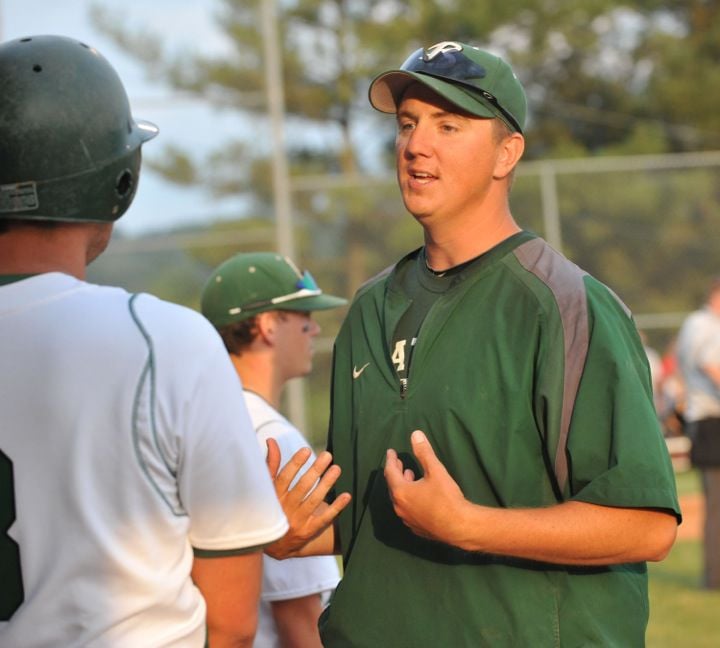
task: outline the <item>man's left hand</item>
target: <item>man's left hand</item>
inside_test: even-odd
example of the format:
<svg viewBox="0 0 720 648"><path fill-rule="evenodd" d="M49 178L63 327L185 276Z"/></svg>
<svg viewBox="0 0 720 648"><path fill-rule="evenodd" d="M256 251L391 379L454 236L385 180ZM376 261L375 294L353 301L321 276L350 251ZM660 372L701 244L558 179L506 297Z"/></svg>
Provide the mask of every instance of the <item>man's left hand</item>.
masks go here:
<svg viewBox="0 0 720 648"><path fill-rule="evenodd" d="M464 516L469 504L459 487L437 457L423 431L417 430L411 434L412 450L424 472L423 478L416 479L412 470L405 469L395 450L391 449L387 451L386 463L384 473L395 512L410 529L419 536L455 545L460 541L465 520Z"/></svg>

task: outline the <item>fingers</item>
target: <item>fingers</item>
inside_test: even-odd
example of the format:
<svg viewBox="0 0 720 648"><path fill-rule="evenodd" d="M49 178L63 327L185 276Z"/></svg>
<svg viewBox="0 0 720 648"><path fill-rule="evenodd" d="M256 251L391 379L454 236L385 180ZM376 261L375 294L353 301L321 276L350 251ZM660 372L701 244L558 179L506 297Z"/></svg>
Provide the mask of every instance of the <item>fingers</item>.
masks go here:
<svg viewBox="0 0 720 648"><path fill-rule="evenodd" d="M328 491L340 475L340 468L337 466L331 466L332 460L332 455L327 452L322 452L313 463L302 475L297 482L288 493L296 500L304 500L313 489L317 490L316 485L319 487L321 483ZM294 473L291 480L295 478Z"/></svg>
<svg viewBox="0 0 720 648"><path fill-rule="evenodd" d="M385 478L391 491L401 482L404 481L403 476L403 465L394 449L388 449L386 452L386 459L384 471Z"/></svg>
<svg viewBox="0 0 720 648"><path fill-rule="evenodd" d="M314 511L322 502L341 474L341 468L336 465L330 465L332 461L332 455L328 452L322 452L291 488L289 488L299 471L304 465L309 455L309 449L303 449L297 452L279 474L275 482L276 486L276 492L283 503L290 507L296 508L302 505L304 509Z"/></svg>
<svg viewBox="0 0 720 648"><path fill-rule="evenodd" d="M317 478L311 479L305 479L308 477L307 472L298 482L290 494L296 499L302 500L303 506L315 511L320 504L325 501L325 497L340 476L341 472L340 466L332 465L323 473L319 480Z"/></svg>
<svg viewBox="0 0 720 648"><path fill-rule="evenodd" d="M321 529L329 525L350 502L352 496L348 493L342 493L335 498L332 503L321 509L314 519L317 523L317 528Z"/></svg>
<svg viewBox="0 0 720 648"><path fill-rule="evenodd" d="M413 452L422 467L425 474L432 472L433 468L442 467L442 464L440 463L424 433L420 430L414 430L411 435L411 444Z"/></svg>
<svg viewBox="0 0 720 648"><path fill-rule="evenodd" d="M289 528L284 537L265 548L267 554L277 558L286 558L302 551L304 546L324 532L338 515L352 501L349 493L341 493L329 505L325 501L326 496L336 483L341 474L340 466L332 465L332 455L328 452L321 452L308 468L306 466L313 452L307 447L298 450L278 472L278 466L281 462L279 456L279 448L276 441L269 439L267 443L268 449L268 466L274 476L275 491L289 523Z"/></svg>
<svg viewBox="0 0 720 648"><path fill-rule="evenodd" d="M341 471L338 466L331 466L325 473L311 492L303 499L297 495L306 485L300 479L291 491L287 491L281 501L290 525L288 531L284 537L264 549L267 554L279 559L285 558L300 554L306 545L325 532L339 514L352 501L349 493L341 493L329 504L324 501L324 497L339 476ZM321 553L332 553L334 550L332 546Z"/></svg>
<svg viewBox="0 0 720 648"><path fill-rule="evenodd" d="M420 430L415 430L411 435L411 444L413 452L420 464L425 474L427 474L431 471L433 466L442 468L442 465L437 458L425 434ZM385 476L391 489L402 481L409 482L414 481L416 477L414 471L404 467L395 450L389 449L386 454Z"/></svg>
<svg viewBox="0 0 720 648"><path fill-rule="evenodd" d="M295 478L307 461L311 454L310 448L304 447L296 452L277 475L275 479L276 490L279 494L287 491L290 484ZM268 440L268 448L270 448L270 440ZM316 461L313 466L318 462Z"/></svg>
<svg viewBox="0 0 720 648"><path fill-rule="evenodd" d="M267 450L266 463L272 479L276 477L281 461L281 453L278 445L275 439L269 437L266 441Z"/></svg>

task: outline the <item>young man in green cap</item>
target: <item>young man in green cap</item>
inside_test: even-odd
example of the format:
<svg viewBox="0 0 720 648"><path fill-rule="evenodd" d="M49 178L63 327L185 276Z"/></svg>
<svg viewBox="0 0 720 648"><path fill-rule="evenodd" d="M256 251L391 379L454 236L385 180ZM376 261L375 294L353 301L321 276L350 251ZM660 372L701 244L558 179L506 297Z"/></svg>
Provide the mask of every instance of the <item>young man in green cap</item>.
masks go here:
<svg viewBox="0 0 720 648"><path fill-rule="evenodd" d="M306 439L279 411L282 391L287 381L307 375L312 370L313 344L321 329L310 312L340 307L348 302L344 299L322 293L310 274L301 272L290 259L272 252L239 253L223 263L213 272L202 293L202 312L218 330L243 385L245 400L260 444L264 449L268 438L274 439L279 446L283 458L288 459L299 449L309 447ZM339 572L336 560L333 556L317 556L279 561L264 555L263 564L263 581L255 646L259 648L280 648L285 645L300 648L321 648L317 624L322 608L339 581ZM312 464L312 454L305 463Z"/></svg>
<svg viewBox="0 0 720 648"><path fill-rule="evenodd" d="M646 358L630 313L614 293L515 222L508 199L513 172L523 153L526 100L522 86L504 60L464 43L443 42L414 52L400 68L380 75L370 85L369 100L377 110L397 115L397 177L405 206L423 228L425 243L358 291L335 344L329 448L342 470L335 492L350 492L353 501L321 538L303 551L341 547L345 574L320 625L325 647L458 647L643 646L648 613L646 560L661 560L671 548L680 516L672 469L654 411Z"/></svg>

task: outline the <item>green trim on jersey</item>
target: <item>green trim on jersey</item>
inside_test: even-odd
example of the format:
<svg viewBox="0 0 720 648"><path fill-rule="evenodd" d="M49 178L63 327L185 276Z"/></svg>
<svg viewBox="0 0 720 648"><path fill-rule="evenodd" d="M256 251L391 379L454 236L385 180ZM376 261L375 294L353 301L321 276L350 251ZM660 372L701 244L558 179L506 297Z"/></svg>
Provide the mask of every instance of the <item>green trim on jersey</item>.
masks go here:
<svg viewBox="0 0 720 648"><path fill-rule="evenodd" d="M212 558L229 557L242 555L259 552L267 545L264 544L255 546L237 549L219 550L206 550L193 547L193 556L200 558Z"/></svg>
<svg viewBox="0 0 720 648"><path fill-rule="evenodd" d="M138 381L133 405L132 424L133 443L138 461L143 473L161 498L176 517L188 516L180 500L175 484L175 472L164 453L158 438L156 416L157 403L156 368L155 356L152 338L143 324L134 303L141 296L136 293L131 295L128 301L128 307L131 317L147 346L147 359ZM171 486L164 489L161 485L161 471L172 478L166 482ZM158 465L157 456L162 461L162 468Z"/></svg>
<svg viewBox="0 0 720 648"><path fill-rule="evenodd" d="M4 285L8 285L34 276L39 273L30 273L28 274L5 274L7 275L0 274L0 286Z"/></svg>
<svg viewBox="0 0 720 648"><path fill-rule="evenodd" d="M382 472L386 448L395 448L407 466L422 474L410 451L410 431L424 429L438 456L470 501L494 507L547 507L569 499L603 505L665 509L680 517L672 468L653 407L647 361L631 316L613 293L534 236L526 233L502 243L473 267L471 275L437 299L421 326L406 393L402 396L390 357L391 337L410 300L393 280L417 257L417 250L358 292L335 343L331 420L328 447L343 470L335 491L349 491L354 498L340 516L337 527L345 568L344 576L320 624L324 646L377 648L563 646L570 645L642 646L648 614L646 567L644 563L595 567L561 566L468 552L415 536L394 513ZM368 365L355 379L353 368Z"/></svg>

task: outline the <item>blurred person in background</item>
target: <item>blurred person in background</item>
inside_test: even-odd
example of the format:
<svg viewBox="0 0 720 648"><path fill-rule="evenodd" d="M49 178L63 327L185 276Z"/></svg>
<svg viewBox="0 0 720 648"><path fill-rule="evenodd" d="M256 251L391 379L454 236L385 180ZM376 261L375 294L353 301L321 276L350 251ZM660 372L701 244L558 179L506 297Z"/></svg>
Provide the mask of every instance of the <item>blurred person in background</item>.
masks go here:
<svg viewBox="0 0 720 648"><path fill-rule="evenodd" d="M308 375L312 369L313 343L321 328L312 317L312 311L331 309L347 304L347 300L323 293L308 272L301 272L289 258L273 252L237 253L213 271L203 290L201 302L203 313L219 332L242 383L249 412L261 447L265 448L268 437L276 441L286 461L300 448L308 447L308 443L299 430L280 413L282 391L288 380ZM279 560L265 556L256 648L321 648L317 624L320 613L339 580L339 568L333 555ZM314 455L306 460L306 468L314 461Z"/></svg>
<svg viewBox="0 0 720 648"><path fill-rule="evenodd" d="M691 442L690 456L692 464L700 471L705 501L704 548L704 564L702 584L707 589L720 589L720 276L711 281L704 306L687 317L680 330L677 343L678 362L684 379L686 394L685 422L686 432Z"/></svg>
<svg viewBox="0 0 720 648"><path fill-rule="evenodd" d="M662 406L661 415L666 437L677 437L685 435L685 415L686 401L684 380L678 364L677 353L677 336L674 336L668 343L662 356Z"/></svg>

